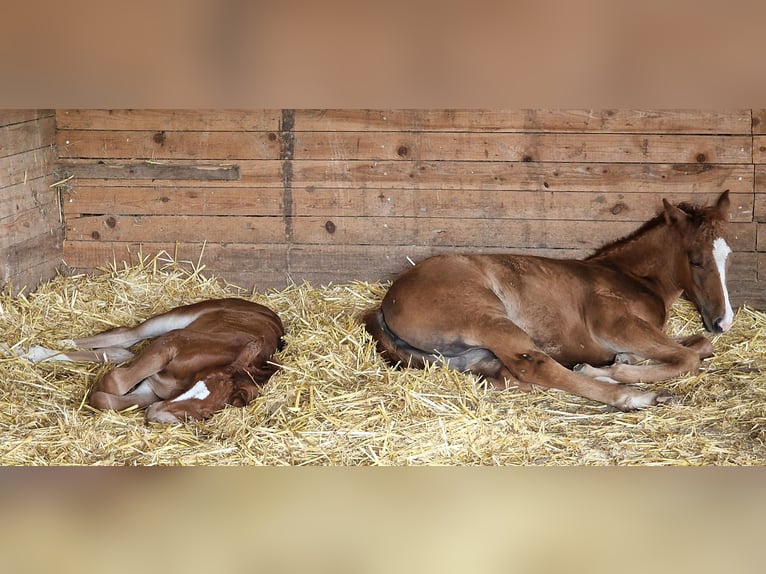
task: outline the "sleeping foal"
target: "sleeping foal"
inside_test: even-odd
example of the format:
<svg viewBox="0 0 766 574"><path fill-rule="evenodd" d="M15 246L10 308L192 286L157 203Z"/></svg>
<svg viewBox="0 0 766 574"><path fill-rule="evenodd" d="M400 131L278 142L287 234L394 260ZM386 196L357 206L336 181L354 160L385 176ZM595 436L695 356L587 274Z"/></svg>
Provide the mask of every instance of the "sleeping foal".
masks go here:
<svg viewBox="0 0 766 574"><path fill-rule="evenodd" d="M88 403L99 409L121 410L132 406L147 407L146 421L170 423L191 419L206 419L226 405L244 406L260 394L264 385L279 367L271 360L274 353L282 347L283 326L278 316L267 307L240 299L230 298L206 301L179 307L153 317L134 327L120 327L89 337L68 341L75 346L93 350L55 351L34 345L24 356L35 362L50 360L121 362L133 358L133 353L127 348L143 339L156 338L127 366L118 367L106 373L92 390Z"/></svg>

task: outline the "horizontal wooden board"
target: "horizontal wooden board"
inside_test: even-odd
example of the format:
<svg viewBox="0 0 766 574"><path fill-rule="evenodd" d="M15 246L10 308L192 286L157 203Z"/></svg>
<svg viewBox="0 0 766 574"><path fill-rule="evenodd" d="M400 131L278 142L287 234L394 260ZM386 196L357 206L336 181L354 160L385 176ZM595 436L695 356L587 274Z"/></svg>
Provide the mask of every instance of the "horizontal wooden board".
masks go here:
<svg viewBox="0 0 766 574"><path fill-rule="evenodd" d="M759 252L757 255L757 274L758 280L764 282L764 297L766 297L766 252Z"/></svg>
<svg viewBox="0 0 766 574"><path fill-rule="evenodd" d="M753 109L751 113L752 113L752 133L755 135L762 135L766 134L766 109Z"/></svg>
<svg viewBox="0 0 766 574"><path fill-rule="evenodd" d="M338 245L381 245L400 246L419 245L505 247L594 249L609 241L625 236L637 228L636 223L630 222L602 221L595 224L585 221L576 222L550 219L514 221L511 225L507 220L490 219L372 217L306 217L292 218L293 239L294 243ZM732 223L730 229L734 251L754 251L756 230L753 223Z"/></svg>
<svg viewBox="0 0 766 574"><path fill-rule="evenodd" d="M113 265L121 267L125 264L131 265L137 263L139 253L144 257L152 257L163 252L171 256L182 265L201 265L203 275L225 279L234 283L243 288L250 289L254 286L260 289L266 289L278 286L283 287L287 282L286 245L233 244L168 242L163 243L143 242L73 241L68 239L64 242L63 255L64 261L74 271L91 271Z"/></svg>
<svg viewBox="0 0 766 574"><path fill-rule="evenodd" d="M0 283L11 283L15 294L24 286L28 292L37 286L39 282L53 277L61 262L62 246L64 235L64 229L59 227L41 235L30 237L8 246L0 248Z"/></svg>
<svg viewBox="0 0 766 574"><path fill-rule="evenodd" d="M744 304L756 309L766 309L766 284L762 281L739 281L729 283L729 289L732 301L732 305L736 308Z"/></svg>
<svg viewBox="0 0 766 574"><path fill-rule="evenodd" d="M278 216L282 214L282 200L283 192L281 188L181 187L91 187L78 185L64 195L64 211L67 216L90 214L147 215L243 215Z"/></svg>
<svg viewBox="0 0 766 574"><path fill-rule="evenodd" d="M766 309L766 283L763 281L744 280L746 281L728 281L728 287L732 305L735 309L744 304L757 309Z"/></svg>
<svg viewBox="0 0 766 574"><path fill-rule="evenodd" d="M753 165L661 164L608 164L517 162L413 161L306 161L292 162L292 187L389 188L435 189L484 189L542 191L595 191L628 193L635 192L714 192L729 189L733 192L752 193L753 179ZM242 178L248 181L257 167L241 164Z"/></svg>
<svg viewBox="0 0 766 574"><path fill-rule="evenodd" d="M40 149L26 151L9 156L0 158L0 192L5 188L49 175L54 171L55 151L51 145Z"/></svg>
<svg viewBox="0 0 766 574"><path fill-rule="evenodd" d="M147 216L99 215L97 216L74 216L66 218L67 238L71 240L91 240L138 242L189 242L198 241L246 243L283 243L285 239L285 229L283 217L252 217L232 216L220 217L195 215Z"/></svg>
<svg viewBox="0 0 766 574"><path fill-rule="evenodd" d="M23 211L35 208L41 209L45 206L55 205L56 212L58 209L58 191L50 186L55 181L52 175L29 180L25 183L21 183L0 189L0 221L15 216Z"/></svg>
<svg viewBox="0 0 766 574"><path fill-rule="evenodd" d="M471 132L577 132L630 133L751 134L751 110L711 111L691 110L507 110L459 110L295 110L295 131L448 131Z"/></svg>
<svg viewBox="0 0 766 574"><path fill-rule="evenodd" d="M4 127L0 127L0 158L15 155L25 151L39 149L50 145L54 141L55 125L55 117L44 117L36 120L9 125Z"/></svg>
<svg viewBox="0 0 766 574"><path fill-rule="evenodd" d="M402 190L299 188L292 190L293 216L372 216L428 218L433 217L447 217L489 219L535 220L546 219L600 221L625 221L642 222L652 218L662 209L662 198L675 202L714 204L720 193L617 193L585 192L469 190ZM753 207L753 194L731 194L731 220L743 222L752 221Z"/></svg>
<svg viewBox="0 0 766 574"><path fill-rule="evenodd" d="M94 110L56 109L57 126L61 130L143 130L166 131L278 131L282 114L281 110L229 110L211 109L205 110L143 109Z"/></svg>
<svg viewBox="0 0 766 574"><path fill-rule="evenodd" d="M55 133L59 158L134 159L213 159L217 160L258 159L280 159L280 142L276 132L228 132L120 131L84 130L59 130Z"/></svg>
<svg viewBox="0 0 766 574"><path fill-rule="evenodd" d="M239 167L235 165L200 165L180 164L168 161L158 162L151 161L135 162L108 163L101 161L87 163L59 161L57 165L57 169L77 178L118 180L122 185L125 180L162 180L175 182L179 180L186 181L235 181L240 178Z"/></svg>
<svg viewBox="0 0 766 574"><path fill-rule="evenodd" d="M278 160L244 160L235 162L239 172L239 179L228 181L225 185L235 187L283 187L282 176L283 162ZM124 179L106 178L90 178L85 176L94 174L94 160L67 160L60 163L62 175L68 176L73 175L77 178L70 183L74 186L112 186L126 187L135 185L144 187L148 182L143 178L128 178ZM192 172L196 179L184 179L153 180L151 185L171 187L208 186L216 187L221 185L221 181L199 179L198 173ZM223 168L230 168L233 164L227 162L188 160L173 160L173 166L187 166L196 170ZM105 162L106 167L126 165L125 161Z"/></svg>
<svg viewBox="0 0 766 574"><path fill-rule="evenodd" d="M673 202L685 201L709 204L716 200L719 193L699 194L621 194L578 192L502 192L486 190L401 190L298 188L292 190L292 216L319 216L352 215L363 216L442 217L526 219L567 219L644 221L654 216L662 206L662 197L669 197ZM67 216L89 214L151 215L281 215L283 208L283 190L276 188L234 188L88 187L78 186L64 196L64 211ZM732 220L737 221L752 221L753 194L732 194Z"/></svg>
<svg viewBox="0 0 766 574"><path fill-rule="evenodd" d="M753 165L667 164L607 164L516 162L415 161L305 161L292 161L291 187L363 188L388 189L483 189L539 191L572 191L684 193L693 192L719 192L729 188L734 193L753 193ZM240 179L226 184L230 186L253 187L283 187L283 162L276 160L237 161L240 171ZM91 179L79 177L71 184L77 186L145 186L147 181L137 179L115 180ZM152 185L174 187L204 186L219 187L221 182L190 180L155 180ZM84 165L91 170L92 160L69 160L64 175L78 174L78 166ZM201 165L193 160L177 160L174 165Z"/></svg>
<svg viewBox="0 0 766 574"><path fill-rule="evenodd" d="M27 122L43 118L53 117L55 113L53 110L24 109L19 110L4 109L0 111L0 127L18 123Z"/></svg>
<svg viewBox="0 0 766 574"><path fill-rule="evenodd" d="M752 137L753 141L753 162L756 164L762 164L766 163L766 135L756 135Z"/></svg>
<svg viewBox="0 0 766 574"><path fill-rule="evenodd" d="M630 163L751 163L751 136L732 136L668 135L536 133L532 134L463 133L341 132L296 132L294 159L333 160L405 160L532 161L555 162Z"/></svg>
<svg viewBox="0 0 766 574"><path fill-rule="evenodd" d="M57 203L53 202L24 210L0 220L0 249L7 248L31 238L46 234L63 227L58 208Z"/></svg>

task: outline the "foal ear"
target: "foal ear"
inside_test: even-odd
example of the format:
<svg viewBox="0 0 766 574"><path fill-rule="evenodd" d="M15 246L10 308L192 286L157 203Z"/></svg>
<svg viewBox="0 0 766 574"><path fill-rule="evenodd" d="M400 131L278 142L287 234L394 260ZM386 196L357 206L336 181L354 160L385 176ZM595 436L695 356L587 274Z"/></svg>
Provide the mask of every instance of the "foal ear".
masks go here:
<svg viewBox="0 0 766 574"><path fill-rule="evenodd" d="M667 224L675 224L679 223L688 219L688 214L679 208L673 205L664 198L663 197L664 213L665 220Z"/></svg>
<svg viewBox="0 0 766 574"><path fill-rule="evenodd" d="M728 214L730 206L729 190L725 190L718 199L716 204L716 208L721 216L728 221Z"/></svg>

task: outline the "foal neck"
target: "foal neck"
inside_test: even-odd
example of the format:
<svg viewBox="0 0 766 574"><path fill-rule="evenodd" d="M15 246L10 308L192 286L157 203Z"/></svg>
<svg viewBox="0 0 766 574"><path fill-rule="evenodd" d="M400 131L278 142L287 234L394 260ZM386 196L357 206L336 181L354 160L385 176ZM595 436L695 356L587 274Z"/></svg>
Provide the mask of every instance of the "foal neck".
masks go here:
<svg viewBox="0 0 766 574"><path fill-rule="evenodd" d="M650 290L663 299L667 308L680 296L682 290L675 276L677 258L680 251L677 242L670 237L670 230L663 216L658 216L645 224L632 234L602 247L585 260L614 268L622 273L640 281Z"/></svg>

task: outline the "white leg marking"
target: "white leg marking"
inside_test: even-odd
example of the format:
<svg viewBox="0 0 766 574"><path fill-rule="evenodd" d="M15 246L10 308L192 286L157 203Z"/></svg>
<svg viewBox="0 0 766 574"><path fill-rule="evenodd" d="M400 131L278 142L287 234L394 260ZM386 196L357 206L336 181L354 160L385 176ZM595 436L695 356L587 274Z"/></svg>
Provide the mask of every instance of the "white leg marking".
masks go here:
<svg viewBox="0 0 766 574"><path fill-rule="evenodd" d="M732 251L730 247L724 239L719 237L713 243L713 255L719 275L725 300L725 314L721 323L721 327L724 332L729 330L733 323L734 314L730 302L728 291L726 285L726 262L728 257Z"/></svg>
<svg viewBox="0 0 766 574"><path fill-rule="evenodd" d="M70 361L71 359L64 353L58 350L53 350L37 345L31 345L28 351L20 356L34 363L42 362L47 360L60 361Z"/></svg>
<svg viewBox="0 0 766 574"><path fill-rule="evenodd" d="M171 400L171 402L175 402L190 399L204 400L210 393L204 381L200 380L195 383L190 389L177 397Z"/></svg>

